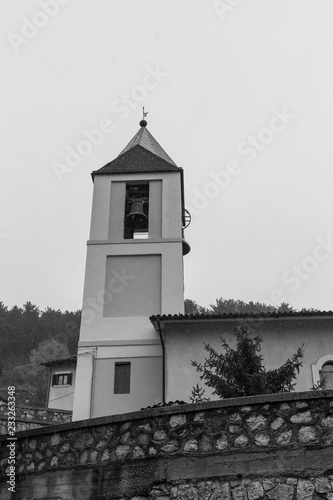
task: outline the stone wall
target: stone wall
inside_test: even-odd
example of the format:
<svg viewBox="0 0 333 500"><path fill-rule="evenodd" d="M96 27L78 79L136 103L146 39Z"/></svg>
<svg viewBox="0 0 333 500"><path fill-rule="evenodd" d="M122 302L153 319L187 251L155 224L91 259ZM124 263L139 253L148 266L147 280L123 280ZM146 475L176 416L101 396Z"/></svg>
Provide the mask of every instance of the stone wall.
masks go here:
<svg viewBox="0 0 333 500"><path fill-rule="evenodd" d="M49 425L71 422L72 416L72 412L63 410L56 410L45 408L26 406L16 406L16 431L21 431L39 428ZM8 425L8 407L6 401L0 401L0 435L3 435L7 433Z"/></svg>
<svg viewBox="0 0 333 500"><path fill-rule="evenodd" d="M4 483L0 495L1 500L84 499L148 499L267 500L304 500L333 499L333 391L318 391L316 392L273 395L153 409L130 414L77 422L49 428L20 433L16 442L17 463L16 467L17 483L15 497L7 493L5 474L8 454L6 437L1 439L1 467Z"/></svg>

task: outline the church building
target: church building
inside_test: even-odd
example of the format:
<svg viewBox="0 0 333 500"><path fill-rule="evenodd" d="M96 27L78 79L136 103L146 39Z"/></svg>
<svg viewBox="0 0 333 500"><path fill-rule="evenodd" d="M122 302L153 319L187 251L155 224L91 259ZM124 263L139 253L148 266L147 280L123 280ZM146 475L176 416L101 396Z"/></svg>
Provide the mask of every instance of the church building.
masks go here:
<svg viewBox="0 0 333 500"><path fill-rule="evenodd" d="M326 388L333 388L333 312L296 312L250 315L184 315L184 280L183 257L191 250L184 237L184 231L191 218L184 205L184 178L182 168L178 167L149 132L146 121L142 120L137 133L115 160L92 173L94 185L90 235L88 240L81 327L77 356L48 363L51 373L48 407L73 410L73 421L136 411L146 407L177 400L189 401L192 387L200 380L190 360L203 361L205 356L204 341L219 350L221 335L232 345L234 328L240 320L248 322L254 333L263 336L262 351L266 369L278 368L303 345L304 349L303 364L294 388L299 391L308 391L322 379Z"/></svg>

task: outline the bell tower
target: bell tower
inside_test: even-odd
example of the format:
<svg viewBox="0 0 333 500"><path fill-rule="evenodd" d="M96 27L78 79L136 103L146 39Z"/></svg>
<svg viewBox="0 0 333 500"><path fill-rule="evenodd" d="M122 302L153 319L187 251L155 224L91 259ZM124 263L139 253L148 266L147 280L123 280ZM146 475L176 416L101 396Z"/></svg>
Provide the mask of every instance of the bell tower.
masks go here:
<svg viewBox="0 0 333 500"><path fill-rule="evenodd" d="M75 391L74 398L73 420L77 420L134 411L163 400L163 355L160 337L149 320L149 316L160 314L178 314L184 312L183 275L183 256L191 250L182 235L186 220L186 211L184 207L183 170L176 165L148 131L146 121L142 120L137 133L117 158L92 174L94 185L90 237L87 246L87 255Z"/></svg>

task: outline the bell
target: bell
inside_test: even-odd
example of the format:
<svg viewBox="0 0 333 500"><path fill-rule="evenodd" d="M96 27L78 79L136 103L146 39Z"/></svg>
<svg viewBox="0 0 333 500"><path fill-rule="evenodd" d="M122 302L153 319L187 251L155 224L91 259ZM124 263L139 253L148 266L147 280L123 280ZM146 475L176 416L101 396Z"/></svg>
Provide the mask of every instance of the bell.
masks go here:
<svg viewBox="0 0 333 500"><path fill-rule="evenodd" d="M132 222L134 227L141 227L141 226L146 224L147 220L147 217L144 212L143 207L143 202L137 200L132 202L129 214L125 218L128 219Z"/></svg>

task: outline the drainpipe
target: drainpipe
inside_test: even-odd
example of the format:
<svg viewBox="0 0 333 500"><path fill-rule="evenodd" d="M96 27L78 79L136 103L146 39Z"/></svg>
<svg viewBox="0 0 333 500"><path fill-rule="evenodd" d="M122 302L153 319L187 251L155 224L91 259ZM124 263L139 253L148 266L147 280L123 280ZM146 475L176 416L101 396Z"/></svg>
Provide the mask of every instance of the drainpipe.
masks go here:
<svg viewBox="0 0 333 500"><path fill-rule="evenodd" d="M166 369L165 350L165 346L161 330L161 328L159 320L157 320L159 334L161 342L162 348L162 402L165 403L166 401L166 392L165 388L166 374Z"/></svg>
<svg viewBox="0 0 333 500"><path fill-rule="evenodd" d="M49 402L50 388L52 381L52 367L49 367L48 382L47 392L46 399L46 408L49 408Z"/></svg>
<svg viewBox="0 0 333 500"><path fill-rule="evenodd" d="M95 392L95 385L96 365L97 347L94 351L94 353L90 353L92 356L92 365L93 363L92 372L92 378L91 389L90 408L90 419L94 418L93 417L94 400Z"/></svg>

